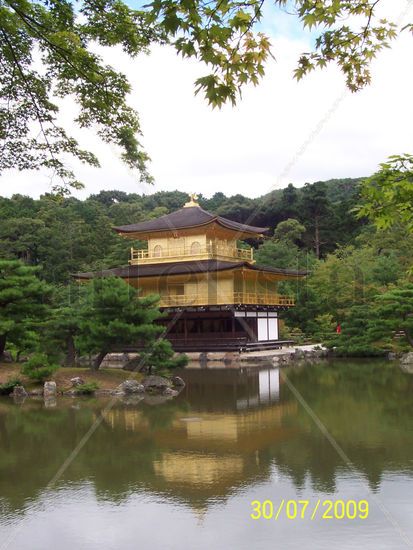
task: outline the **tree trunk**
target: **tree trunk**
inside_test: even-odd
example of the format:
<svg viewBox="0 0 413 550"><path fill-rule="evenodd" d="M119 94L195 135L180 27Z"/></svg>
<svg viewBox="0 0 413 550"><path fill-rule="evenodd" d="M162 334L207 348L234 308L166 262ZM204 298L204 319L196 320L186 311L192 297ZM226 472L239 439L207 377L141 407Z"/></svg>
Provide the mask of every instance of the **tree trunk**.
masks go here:
<svg viewBox="0 0 413 550"><path fill-rule="evenodd" d="M315 246L316 258L319 259L320 259L320 245L319 226L319 219L317 215L315 218Z"/></svg>
<svg viewBox="0 0 413 550"><path fill-rule="evenodd" d="M74 367L75 365L76 351L74 343L73 335L70 334L67 338L66 342L67 346L66 351L66 357L64 362L64 366L67 367Z"/></svg>
<svg viewBox="0 0 413 550"><path fill-rule="evenodd" d="M6 338L7 338L6 334L2 334L1 336L0 334L0 357L2 356L5 350L6 342Z"/></svg>
<svg viewBox="0 0 413 550"><path fill-rule="evenodd" d="M90 369L95 371L99 370L99 368L103 360L107 354L109 352L105 351L101 351L95 358Z"/></svg>

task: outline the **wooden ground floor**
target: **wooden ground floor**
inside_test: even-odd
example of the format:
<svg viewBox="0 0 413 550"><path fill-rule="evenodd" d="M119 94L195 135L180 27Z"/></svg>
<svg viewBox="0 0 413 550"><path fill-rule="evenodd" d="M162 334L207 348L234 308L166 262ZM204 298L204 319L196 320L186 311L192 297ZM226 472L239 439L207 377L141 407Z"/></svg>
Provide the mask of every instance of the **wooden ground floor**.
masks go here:
<svg viewBox="0 0 413 550"><path fill-rule="evenodd" d="M166 315L161 322L165 328L166 336L171 342L176 351L217 351L251 349L274 347L281 343L279 336L279 311L274 308L262 308L258 310L250 308L225 309L215 308L194 308L190 310L165 310Z"/></svg>

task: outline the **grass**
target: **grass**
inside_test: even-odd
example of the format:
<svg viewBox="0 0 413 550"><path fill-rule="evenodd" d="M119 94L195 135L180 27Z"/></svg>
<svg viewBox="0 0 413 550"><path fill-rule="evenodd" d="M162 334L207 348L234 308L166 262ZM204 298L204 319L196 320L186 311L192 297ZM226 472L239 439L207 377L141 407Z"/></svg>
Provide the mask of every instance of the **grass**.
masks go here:
<svg viewBox="0 0 413 550"><path fill-rule="evenodd" d="M114 389L126 379L131 378L138 380L142 378L142 374L134 373L117 368L102 368L97 371L93 371L85 367L74 368L70 367L68 368L62 367L49 378L56 382L58 390L66 390L71 388L70 378L79 377L87 384L96 383L100 389ZM34 389L43 385L35 382L34 382L27 377L21 374L21 370L22 364L12 363L4 363L0 362L0 384L6 383L9 379L19 377L26 389Z"/></svg>

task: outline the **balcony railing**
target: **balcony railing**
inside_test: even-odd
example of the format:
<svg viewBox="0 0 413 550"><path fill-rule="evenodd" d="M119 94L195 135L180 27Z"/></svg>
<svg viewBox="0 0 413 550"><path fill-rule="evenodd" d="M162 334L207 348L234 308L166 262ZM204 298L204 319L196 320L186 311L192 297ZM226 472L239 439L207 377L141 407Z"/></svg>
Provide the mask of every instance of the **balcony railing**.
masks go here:
<svg viewBox="0 0 413 550"><path fill-rule="evenodd" d="M136 264L153 263L194 259L212 259L216 258L235 259L253 262L253 248L244 249L217 244L209 244L203 247L193 248L185 248L167 249L155 252L144 249L137 249L131 248L131 257L130 264Z"/></svg>
<svg viewBox="0 0 413 550"><path fill-rule="evenodd" d="M290 306L294 306L294 299L288 296L279 295L274 293L262 293L240 292L232 293L218 293L217 295L197 294L171 295L162 295L160 301L160 307L178 307L183 306L187 307L194 306L221 305L265 305Z"/></svg>

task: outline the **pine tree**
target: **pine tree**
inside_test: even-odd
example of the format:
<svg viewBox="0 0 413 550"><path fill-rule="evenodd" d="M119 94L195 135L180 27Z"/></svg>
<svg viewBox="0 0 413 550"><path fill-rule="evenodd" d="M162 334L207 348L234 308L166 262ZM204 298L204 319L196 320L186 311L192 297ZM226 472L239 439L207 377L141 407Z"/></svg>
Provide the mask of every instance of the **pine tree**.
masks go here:
<svg viewBox="0 0 413 550"><path fill-rule="evenodd" d="M298 216L299 210L299 205L298 194L296 189L292 183L289 183L287 187L283 189L280 204L280 208L285 219L286 218L294 218Z"/></svg>
<svg viewBox="0 0 413 550"><path fill-rule="evenodd" d="M97 354L92 366L93 370L98 370L105 356L109 353L125 345L139 345L143 347L145 359L148 367L165 367L169 368L182 364L178 359L175 364L173 357L173 350L169 342L163 342L161 349L157 342L162 336L163 328L154 322L162 315L157 307L158 299L156 295L139 298L137 290L120 278L111 277L93 279L88 285L86 292L85 301L80 310L79 335L74 339L80 350L84 352ZM153 353L153 364L151 363Z"/></svg>
<svg viewBox="0 0 413 550"><path fill-rule="evenodd" d="M305 219L304 223L306 227L311 228L313 235L312 239L317 259L319 259L321 254L321 247L324 243L321 235L325 221L330 211L330 205L327 194L327 188L324 182L317 182L311 185L306 183L302 191L302 205L301 205Z"/></svg>
<svg viewBox="0 0 413 550"><path fill-rule="evenodd" d="M0 357L3 353L8 339L15 344L23 341L27 334L45 314L47 310L47 301L50 291L50 287L36 276L37 268L27 266L16 260L0 260Z"/></svg>
<svg viewBox="0 0 413 550"><path fill-rule="evenodd" d="M390 338L396 333L402 333L407 341L409 345L413 347L413 283L406 282L394 287L376 298L376 313L380 321L371 328L371 336L377 338Z"/></svg>
<svg viewBox="0 0 413 550"><path fill-rule="evenodd" d="M356 305L351 308L347 318L341 324L341 332L325 343L327 347L334 350L335 354L341 356L368 356L379 355L383 353L374 346L370 330L375 317L375 313L373 309L370 305Z"/></svg>
<svg viewBox="0 0 413 550"><path fill-rule="evenodd" d="M348 315L341 325L341 333L327 342L327 347L332 348L339 355L361 356L379 355L395 347L394 336L398 333L403 334L409 345L413 347L413 283L402 283L379 295L369 304L353 306L350 310Z"/></svg>
<svg viewBox="0 0 413 550"><path fill-rule="evenodd" d="M80 333L80 305L86 289L82 285L74 284L55 288L52 299L52 306L47 320L43 325L41 341L41 347L50 356L60 360L63 349L64 355L63 365L67 367L71 367L75 366L77 352L75 344L75 339Z"/></svg>

